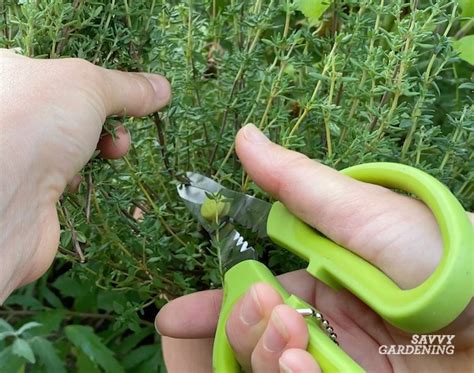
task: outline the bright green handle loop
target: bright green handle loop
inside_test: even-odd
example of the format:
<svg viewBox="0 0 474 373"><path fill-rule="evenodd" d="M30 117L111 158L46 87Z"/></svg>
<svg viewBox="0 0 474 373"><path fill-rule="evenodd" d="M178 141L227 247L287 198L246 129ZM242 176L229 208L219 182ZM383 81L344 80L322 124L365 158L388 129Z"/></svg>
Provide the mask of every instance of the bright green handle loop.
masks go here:
<svg viewBox="0 0 474 373"><path fill-rule="evenodd" d="M344 169L342 173L362 181L407 191L419 197L431 210L439 224L444 246L444 252L440 263L431 276L420 285L412 289L402 290L396 284L377 268L355 254L320 235L289 212L282 204L277 202L273 206L268 219L267 228L268 234L273 241L309 262L307 271L333 288L346 288L394 326L410 332L427 333L441 329L456 319L469 303L474 293L474 279L473 275L474 259L474 229L460 203L444 185L431 176L417 169L405 165L393 163L370 163Z"/></svg>
<svg viewBox="0 0 474 373"><path fill-rule="evenodd" d="M220 373L227 373L240 372L240 367L235 357L226 335L225 326L233 306L249 289L254 283L263 282L270 284L278 291L287 304L295 308L309 308L308 304L295 296L290 296L266 266L256 260L246 260L227 270L224 280L224 297L216 333L213 352L213 363L214 371ZM358 365L324 333L312 318L306 319L310 338L307 350L316 358L324 372L345 372L350 373L363 372L362 368Z"/></svg>

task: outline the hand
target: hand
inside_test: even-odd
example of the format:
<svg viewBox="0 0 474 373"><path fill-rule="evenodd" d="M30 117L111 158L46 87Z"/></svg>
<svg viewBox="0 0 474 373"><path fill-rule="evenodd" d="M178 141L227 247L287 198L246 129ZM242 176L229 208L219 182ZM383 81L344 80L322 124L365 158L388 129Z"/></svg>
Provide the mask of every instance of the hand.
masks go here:
<svg viewBox="0 0 474 373"><path fill-rule="evenodd" d="M59 236L59 226L56 210L56 204L66 186L89 160L97 146L105 157L118 158L127 152L130 141L129 133L122 127L118 128L115 141L109 136L103 136L99 143L103 124L107 116L114 114L142 116L155 112L167 104L170 98L170 86L166 79L158 75L107 70L80 59L36 60L17 55L7 50L0 50L0 172L0 304L12 290L37 278L44 273L52 261L58 246Z"/></svg>
<svg viewBox="0 0 474 373"><path fill-rule="evenodd" d="M428 208L423 203L381 187L357 181L345 176L298 153L290 151L272 143L250 124L240 131L237 138L237 152L248 174L260 187L285 204L292 212L336 242L361 256L378 267L403 288L411 288L422 282L436 267L442 254L442 246L437 224ZM287 290L315 306L329 321L336 331L341 347L367 371L449 371L463 370L472 363L474 353L473 310L472 303L457 320L438 334L454 334L455 355L380 355L377 348L382 345L409 345L411 336L389 325L363 303L347 291L335 292L302 270L283 275L278 278ZM283 304L279 295L269 285L257 284L236 304L227 324L227 334L239 362L245 370L259 372L315 372L320 369L306 350L308 337L304 319L291 308ZM214 336L222 295L221 290L212 290L181 297L166 305L157 316L156 325L161 335L177 338L208 338ZM174 340L170 347L180 347ZM165 349L170 357L174 351Z"/></svg>

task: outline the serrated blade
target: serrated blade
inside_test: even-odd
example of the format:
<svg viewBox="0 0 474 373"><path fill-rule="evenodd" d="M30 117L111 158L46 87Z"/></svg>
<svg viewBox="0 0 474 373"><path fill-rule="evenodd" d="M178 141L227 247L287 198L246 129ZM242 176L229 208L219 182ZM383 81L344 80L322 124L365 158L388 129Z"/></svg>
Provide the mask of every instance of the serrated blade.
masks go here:
<svg viewBox="0 0 474 373"><path fill-rule="evenodd" d="M223 229L219 230L219 245L221 254L221 258L223 265L224 271L226 271L235 265L245 260L252 259L257 261L257 254L253 247L252 248L245 239L238 231L234 229L231 223L227 223ZM214 235L212 239L216 239L216 235Z"/></svg>
<svg viewBox="0 0 474 373"><path fill-rule="evenodd" d="M230 190L225 188L221 185L208 177L195 173L189 172L186 174L189 179L192 187L204 190L205 192L214 193L218 192L228 200L230 201L230 207L227 216L237 223L246 228L250 229L260 237L267 237L267 223L268 215L272 206L270 203L248 195Z"/></svg>
<svg viewBox="0 0 474 373"><path fill-rule="evenodd" d="M187 207L193 215L211 236L214 243L220 250L220 257L225 271L241 261L249 259L257 260L257 255L255 251L235 228L232 219L225 218L221 224L212 223L203 218L201 214L201 207L207 197L205 193L214 192L222 192L218 188L222 186L214 182L210 183L206 182L206 190L192 185L188 185L182 184L178 186L178 193Z"/></svg>

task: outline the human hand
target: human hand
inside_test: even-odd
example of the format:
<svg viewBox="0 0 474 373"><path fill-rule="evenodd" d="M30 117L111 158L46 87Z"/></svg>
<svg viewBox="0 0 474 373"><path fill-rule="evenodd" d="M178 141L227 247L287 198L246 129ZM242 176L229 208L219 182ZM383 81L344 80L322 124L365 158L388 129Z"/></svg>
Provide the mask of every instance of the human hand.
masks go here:
<svg viewBox="0 0 474 373"><path fill-rule="evenodd" d="M263 189L285 204L293 213L339 244L351 250L375 265L403 288L411 288L423 282L438 265L442 252L442 244L436 221L429 210L423 203L384 188L351 179L298 153L286 150L270 142L251 126L247 126L237 136L237 151L240 159L251 178ZM320 311L335 329L341 347L367 371L462 371L472 364L474 352L473 307L471 303L457 320L437 334L454 334L455 355L383 355L378 353L380 345L410 345L411 335L389 325L358 299L347 291L336 292L311 276L305 270L284 274L278 278L288 292L297 295ZM309 353L305 351L308 338L305 322L297 312L284 304L276 291L264 284L257 284L236 304L227 324L226 332L243 370L259 372L289 371L294 372L317 372L319 368ZM214 334L219 314L222 293L219 289L192 294L179 298L166 305L157 316L156 325L162 335L177 338L211 338Z"/></svg>
<svg viewBox="0 0 474 373"><path fill-rule="evenodd" d="M141 116L155 112L167 104L170 98L170 86L166 79L158 75L107 70L80 59L40 60L19 56L8 50L0 50L0 172L0 304L12 290L34 280L43 274L52 262L59 243L59 225L56 210L56 204L66 186L89 160L97 146L105 158L118 158L127 152L131 137L123 127L117 128L115 141L109 134L100 139L103 124L107 116L115 114Z"/></svg>

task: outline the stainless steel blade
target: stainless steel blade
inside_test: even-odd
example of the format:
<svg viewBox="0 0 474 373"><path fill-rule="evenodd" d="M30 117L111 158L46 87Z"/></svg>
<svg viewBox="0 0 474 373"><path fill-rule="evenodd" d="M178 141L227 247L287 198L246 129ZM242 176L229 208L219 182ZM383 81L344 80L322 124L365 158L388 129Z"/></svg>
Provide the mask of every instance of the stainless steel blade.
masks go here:
<svg viewBox="0 0 474 373"><path fill-rule="evenodd" d="M211 223L202 217L201 212L201 206L206 198L206 190L202 189L189 185L182 184L177 186L177 190L179 195L196 220L205 228L208 233L212 234L215 228Z"/></svg>
<svg viewBox="0 0 474 373"><path fill-rule="evenodd" d="M233 227L231 223L227 223L223 228L219 230L219 235L213 235L213 240L218 240L215 245L219 245L222 264L225 272L226 271L235 265L245 260L252 259L257 261L257 254L253 247L251 247L241 234Z"/></svg>
<svg viewBox="0 0 474 373"><path fill-rule="evenodd" d="M227 215L237 223L257 233L259 237L267 237L267 232L266 225L269 212L272 206L270 203L248 195L230 190L225 188L221 185L213 180L197 173L188 172L187 175L193 187L212 193L218 192L229 200L231 204ZM200 203L204 202L205 194Z"/></svg>
<svg viewBox="0 0 474 373"><path fill-rule="evenodd" d="M255 251L235 228L231 220L227 219L224 223L217 226L204 219L201 214L201 206L205 199L207 190L195 186L181 184L178 188L178 193L187 207L191 212L196 220L202 225L211 236L215 244L220 250L220 258L225 271L226 271L234 265L244 260L251 259L258 259Z"/></svg>
<svg viewBox="0 0 474 373"><path fill-rule="evenodd" d="M220 250L220 256L225 271L243 260L252 259L258 259L255 251L235 228L233 223L236 222L259 233L259 235L266 235L266 221L271 205L265 202L253 197L226 189L218 183L200 174L188 172L187 176L191 185L182 184L178 186L178 193L186 205L193 215L211 236L213 240ZM230 204L229 212L224 219L224 223L217 226L204 219L201 214L201 206L204 202L208 193L220 193Z"/></svg>

